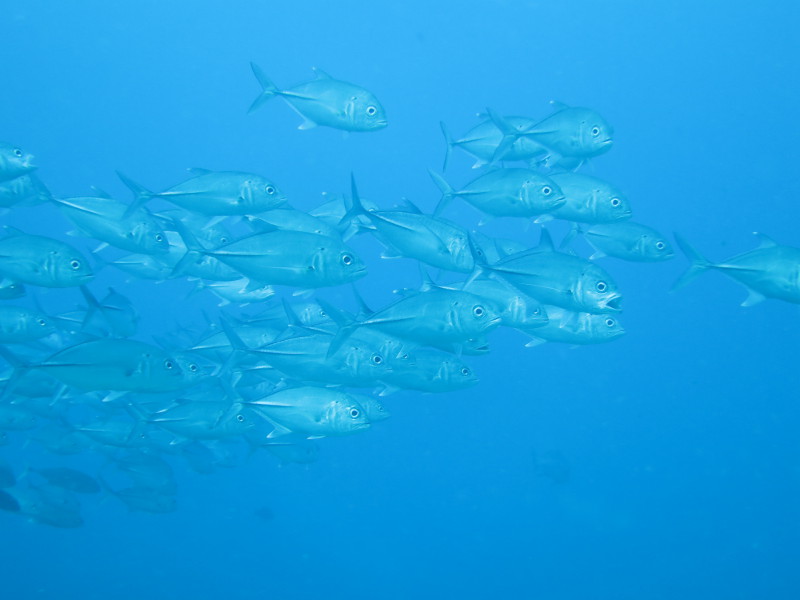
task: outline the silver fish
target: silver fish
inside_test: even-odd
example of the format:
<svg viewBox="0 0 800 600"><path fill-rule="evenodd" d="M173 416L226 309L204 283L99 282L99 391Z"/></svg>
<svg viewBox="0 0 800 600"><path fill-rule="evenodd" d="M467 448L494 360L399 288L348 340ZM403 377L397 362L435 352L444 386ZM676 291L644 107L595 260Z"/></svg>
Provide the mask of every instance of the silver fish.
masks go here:
<svg viewBox="0 0 800 600"><path fill-rule="evenodd" d="M689 268L674 285L673 290L682 287L704 272L713 269L721 272L744 285L748 291L748 296L741 306L751 306L769 298L778 299L793 303L800 303L800 249L788 246L779 245L765 234L757 234L761 242L758 248L733 257L720 263L710 262L697 252L684 238L675 234L677 244L692 263Z"/></svg>
<svg viewBox="0 0 800 600"><path fill-rule="evenodd" d="M628 199L621 191L611 184L601 179L577 173L557 173L550 176L560 186L565 198L565 203L548 213L548 217L583 223L610 223L627 220L631 217L632 211Z"/></svg>
<svg viewBox="0 0 800 600"><path fill-rule="evenodd" d="M304 120L299 129L304 130L320 125L348 131L374 131L386 127L387 121L385 110L374 95L363 88L331 77L320 69L313 69L316 77L314 80L283 90L277 88L257 65L251 62L251 68L262 89L261 93L252 104L248 112L252 112L273 97L278 96L282 97Z"/></svg>
<svg viewBox="0 0 800 600"><path fill-rule="evenodd" d="M572 311L556 306L545 306L550 320L545 326L534 328L518 328L532 338L525 346L532 347L547 342L557 342L578 345L594 344L608 342L623 335L625 331L616 317L606 314L594 314Z"/></svg>
<svg viewBox="0 0 800 600"><path fill-rule="evenodd" d="M672 247L668 240L657 231L649 227L631 222L617 222L619 223L599 224L584 228L578 228L586 240L596 251L589 259L594 259L610 256L634 262L653 262L667 260L675 256Z"/></svg>
<svg viewBox="0 0 800 600"><path fill-rule="evenodd" d="M6 236L0 239L0 278L46 287L69 287L83 285L94 277L86 259L76 250L63 242L46 237L27 234L10 228L6 228Z"/></svg>
<svg viewBox="0 0 800 600"><path fill-rule="evenodd" d="M25 152L20 148L8 143L0 142L0 182L9 181L30 172L37 168L32 163L33 156Z"/></svg>

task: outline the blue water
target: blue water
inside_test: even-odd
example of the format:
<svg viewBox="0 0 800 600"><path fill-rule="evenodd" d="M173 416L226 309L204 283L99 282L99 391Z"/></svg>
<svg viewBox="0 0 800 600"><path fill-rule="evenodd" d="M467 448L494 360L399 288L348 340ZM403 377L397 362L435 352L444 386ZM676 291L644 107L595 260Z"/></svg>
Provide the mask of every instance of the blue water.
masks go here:
<svg viewBox="0 0 800 600"><path fill-rule="evenodd" d="M86 499L82 529L56 529L0 513L0 597L16 600L35 598L341 598L722 599L798 599L800 339L799 307L774 300L742 309L745 289L716 272L673 294L668 289L689 263L681 257L650 265L602 260L623 290L625 336L609 344L577 348L555 345L525 348L522 334L494 331L490 355L469 359L482 381L472 390L435 396L404 392L386 398L394 417L354 437L321 440L320 461L307 466L281 464L264 451L212 475L198 475L177 461L178 511L163 516L129 511L116 498ZM406 196L430 212L440 197L426 170L440 168L445 151L439 121L460 135L488 105L500 113L545 117L552 99L598 110L615 127L615 146L582 170L624 188L638 220L667 233L678 231L715 261L756 247L755 231L767 233L781 244L800 247L799 220L796 24L800 16L796 3L587 1L383 2L46 2L0 2L0 138L35 153L40 175L56 196L87 195L92 184L128 201L130 194L114 175L118 169L156 190L183 180L188 167L258 172L274 178L297 208L312 209L328 193L347 193L352 170L363 196L387 208ZM374 91L387 110L391 125L381 132L348 135L332 129L296 130L301 119L279 99L248 115L246 110L259 90L248 64L252 59L282 88L310 79L313 65ZM139 339L180 326L204 330L203 309L219 314L214 297L202 294L183 300L192 285L180 280L154 285L104 270L93 288L112 284L135 301L143 318ZM415 262L380 260L376 244L363 237L353 241L371 271L359 288L373 307L393 301L391 290L420 282ZM69 465L89 469L103 464L99 456L51 457L16 432L0 455L15 466ZM21 208L1 217L3 223L63 239L70 226L53 207ZM537 473L534 457L556 452L569 464L569 479L559 483ZM534 244L539 233L515 220L497 220L483 230ZM42 291L39 301L53 313L82 303L75 289ZM447 178L462 184L474 176L469 156L455 152ZM347 287L322 294L340 307L356 307ZM461 203L447 215L473 227L478 214ZM97 243L77 236L69 241L88 253Z"/></svg>

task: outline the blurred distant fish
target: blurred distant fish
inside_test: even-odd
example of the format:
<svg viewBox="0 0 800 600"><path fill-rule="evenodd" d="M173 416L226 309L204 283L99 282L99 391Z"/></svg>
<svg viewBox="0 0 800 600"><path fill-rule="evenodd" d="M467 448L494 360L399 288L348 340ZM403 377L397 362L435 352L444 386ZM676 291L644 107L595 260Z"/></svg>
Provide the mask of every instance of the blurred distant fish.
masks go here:
<svg viewBox="0 0 800 600"><path fill-rule="evenodd" d="M779 245L766 235L756 233L760 240L759 247L748 252L735 256L720 263L712 263L699 254L682 236L675 234L675 238L680 248L692 263L688 270L673 284L673 289L681 288L707 270L714 269L720 271L745 286L749 294L742 306L751 306L760 302L767 298L773 298L800 304L800 249L788 246Z"/></svg>
<svg viewBox="0 0 800 600"><path fill-rule="evenodd" d="M6 208L24 206L34 206L52 200L52 196L44 184L32 173L28 173L6 181L0 181L0 208Z"/></svg>
<svg viewBox="0 0 800 600"><path fill-rule="evenodd" d="M249 112L254 111L274 96L281 96L304 120L298 128L304 130L320 125L348 131L374 131L386 127L387 120L384 108L372 93L358 86L335 79L319 69L313 69L316 76L314 80L283 90L277 88L257 65L251 62L251 67L255 76L262 88L262 92L251 105Z"/></svg>
<svg viewBox="0 0 800 600"><path fill-rule="evenodd" d="M56 330L53 320L40 312L21 307L0 305L0 343L23 343L46 337Z"/></svg>
<svg viewBox="0 0 800 600"><path fill-rule="evenodd" d="M0 142L0 182L11 180L23 175L38 168L32 164L33 156L25 152L18 147L8 143Z"/></svg>
<svg viewBox="0 0 800 600"><path fill-rule="evenodd" d="M51 485L56 486L74 492L84 494L93 494L101 492L101 487L94 478L80 471L74 469L63 467L53 467L49 468L32 469L30 470L43 478Z"/></svg>
<svg viewBox="0 0 800 600"><path fill-rule="evenodd" d="M5 279L0 278L0 300L5 300L17 298L24 296L26 292L24 285Z"/></svg>
<svg viewBox="0 0 800 600"><path fill-rule="evenodd" d="M82 331L90 335L126 338L135 334L138 326L138 313L130 300L110 287L107 294L102 300L98 300L85 285L80 287L81 291L87 301L88 307L82 325Z"/></svg>
<svg viewBox="0 0 800 600"><path fill-rule="evenodd" d="M16 498L7 492L0 490L0 510L17 513L21 511L21 507L19 503Z"/></svg>

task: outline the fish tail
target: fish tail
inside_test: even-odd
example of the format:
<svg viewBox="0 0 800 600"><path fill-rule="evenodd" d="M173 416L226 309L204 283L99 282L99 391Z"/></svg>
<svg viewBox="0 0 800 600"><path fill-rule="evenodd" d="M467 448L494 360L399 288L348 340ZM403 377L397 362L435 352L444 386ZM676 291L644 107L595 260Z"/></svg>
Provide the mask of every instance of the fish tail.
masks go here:
<svg viewBox="0 0 800 600"><path fill-rule="evenodd" d="M446 142L446 151L444 160L443 165L443 172L446 171L447 165L453 148L456 144L450 135L444 122L442 120L440 123L440 127Z"/></svg>
<svg viewBox="0 0 800 600"><path fill-rule="evenodd" d="M31 369L31 365L9 351L4 345L0 345L0 356L8 362L13 367L13 371L0 392L0 400L5 399L13 390L17 385L22 376Z"/></svg>
<svg viewBox="0 0 800 600"><path fill-rule="evenodd" d="M673 285L671 289L673 291L682 288L703 273L714 266L714 265L700 254L679 234L675 233L674 236L677 243L681 250L692 263L688 269Z"/></svg>
<svg viewBox="0 0 800 600"><path fill-rule="evenodd" d="M174 267L171 276L176 277L182 275L188 265L191 261L199 259L203 255L209 253L199 242L191 231L179 220L175 219L172 226L178 233L186 246L187 251Z"/></svg>
<svg viewBox="0 0 800 600"><path fill-rule="evenodd" d="M345 199L345 204L347 211L340 221L339 226L349 225L356 221L359 216L366 215L367 212L361 201L356 185L353 173L351 173L351 190L350 207L347 206L347 202Z"/></svg>
<svg viewBox="0 0 800 600"><path fill-rule="evenodd" d="M491 272L492 268L489 265L483 250L474 238L474 237L470 232L469 237L469 244L474 262L474 269L460 289L464 290L480 276Z"/></svg>
<svg viewBox="0 0 800 600"><path fill-rule="evenodd" d="M339 328L332 340L327 351L327 359L335 354L353 333L358 327L358 323L352 318L336 307L321 299L316 300L326 313Z"/></svg>
<svg viewBox="0 0 800 600"><path fill-rule="evenodd" d="M147 202L153 198L156 194L128 177L119 171L115 171L120 179L134 194L134 200L126 210L122 218L127 218Z"/></svg>
<svg viewBox="0 0 800 600"><path fill-rule="evenodd" d="M494 152L489 162L490 165L502 159L514 143L519 139L520 135L505 119L490 108L487 107L487 113L492 122L500 131L503 137Z"/></svg>
<svg viewBox="0 0 800 600"><path fill-rule="evenodd" d="M559 250L563 249L570 245L572 241L576 238L579 233L583 233L583 231L578 223L574 222L571 222L570 229L566 236L563 239L559 246Z"/></svg>
<svg viewBox="0 0 800 600"><path fill-rule="evenodd" d="M452 200L455 197L456 193L450 184L440 175L429 169L429 174L442 193L442 196L434 211L433 216L439 216L444 209Z"/></svg>
<svg viewBox="0 0 800 600"><path fill-rule="evenodd" d="M269 78L265 74L259 66L252 62L250 64L254 75L261 86L262 90L258 97L253 102L247 111L250 113L261 107L266 102L274 96L279 94L279 90Z"/></svg>

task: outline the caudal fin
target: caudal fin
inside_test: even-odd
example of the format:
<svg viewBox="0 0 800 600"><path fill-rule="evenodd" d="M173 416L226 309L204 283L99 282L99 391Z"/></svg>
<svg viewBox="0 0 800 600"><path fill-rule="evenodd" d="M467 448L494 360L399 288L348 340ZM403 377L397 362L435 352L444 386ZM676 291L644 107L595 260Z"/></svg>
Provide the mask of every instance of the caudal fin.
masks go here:
<svg viewBox="0 0 800 600"><path fill-rule="evenodd" d="M134 194L134 200L128 207L123 215L123 219L128 217L150 200L157 195L143 186L128 177L119 171L115 171L120 179Z"/></svg>
<svg viewBox="0 0 800 600"><path fill-rule="evenodd" d="M673 291L682 288L703 273L715 265L698 253L683 237L676 233L674 233L675 240L682 251L691 262L690 266L673 285L671 289Z"/></svg>
<svg viewBox="0 0 800 600"><path fill-rule="evenodd" d="M259 108L270 99L279 93L278 89L265 74L258 65L252 62L250 64L254 75L262 88L262 91L259 95L253 102L248 110L248 114Z"/></svg>
<svg viewBox="0 0 800 600"><path fill-rule="evenodd" d="M446 152L443 164L443 172L446 171L447 166L451 153L452 149L456 144L453 140L448 131L444 122L440 122L440 127L446 142Z"/></svg>
<svg viewBox="0 0 800 600"><path fill-rule="evenodd" d="M452 200L455 197L456 193L450 184L441 176L429 168L428 172L435 183L442 193L442 196L433 213L434 216L439 216L444 209Z"/></svg>

